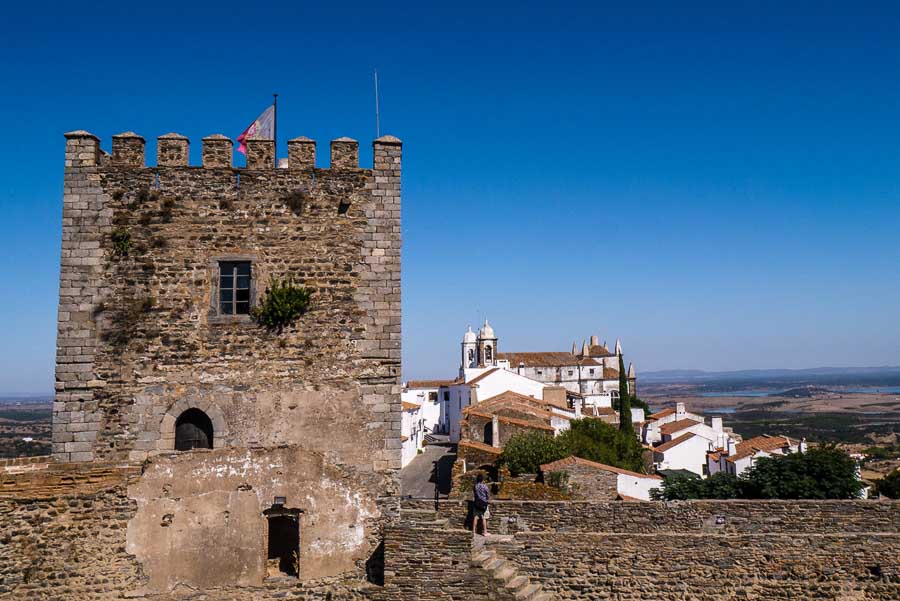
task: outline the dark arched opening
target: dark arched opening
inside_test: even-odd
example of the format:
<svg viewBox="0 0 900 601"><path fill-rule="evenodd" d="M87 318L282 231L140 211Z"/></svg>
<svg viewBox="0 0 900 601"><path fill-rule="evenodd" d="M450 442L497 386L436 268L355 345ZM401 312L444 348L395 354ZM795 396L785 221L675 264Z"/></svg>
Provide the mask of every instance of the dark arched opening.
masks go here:
<svg viewBox="0 0 900 601"><path fill-rule="evenodd" d="M493 446L493 426L492 422L488 422L484 427L483 436L483 440L484 444Z"/></svg>
<svg viewBox="0 0 900 601"><path fill-rule="evenodd" d="M194 407L183 412L176 420L175 433L175 450L184 451L200 448L213 449L213 426L209 417L202 411Z"/></svg>

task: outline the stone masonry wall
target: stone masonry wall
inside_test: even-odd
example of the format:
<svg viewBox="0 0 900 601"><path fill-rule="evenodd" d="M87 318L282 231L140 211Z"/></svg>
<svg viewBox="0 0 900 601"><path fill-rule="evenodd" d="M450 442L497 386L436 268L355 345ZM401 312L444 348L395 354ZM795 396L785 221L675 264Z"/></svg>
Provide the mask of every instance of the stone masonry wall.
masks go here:
<svg viewBox="0 0 900 601"><path fill-rule="evenodd" d="M800 532L789 535L627 534L583 533L520 533L515 536L515 545L510 551L520 570L559 599L586 600L600 598L634 601L645 599L728 599L738 598L794 600L799 599L871 599L890 600L900 598L900 534L826 534L810 535Z"/></svg>
<svg viewBox="0 0 900 601"><path fill-rule="evenodd" d="M900 599L900 502L850 501L699 501L672 503L494 501L491 507L491 532L499 536L495 551L516 565L519 571L557 599L636 601L640 599L780 599ZM443 501L437 514L445 520L448 531L464 526L468 502ZM404 501L404 512L433 510L433 502ZM430 549L443 556L439 535L429 533ZM464 595L452 598L466 600L478 597Z"/></svg>
<svg viewBox="0 0 900 601"><path fill-rule="evenodd" d="M137 561L125 552L125 538L128 520L135 514L136 505L125 493L127 478L136 474L138 470L123 470L106 466L94 468L51 470L0 477L0 599L21 600L46 600L65 599L106 600L121 599L124 592L141 586L141 576Z"/></svg>
<svg viewBox="0 0 900 601"><path fill-rule="evenodd" d="M567 473L569 489L574 498L598 500L616 500L618 493L618 475L614 472L598 469L594 467L576 464L566 466L558 471ZM545 481L549 480L549 474L544 474Z"/></svg>
<svg viewBox="0 0 900 601"><path fill-rule="evenodd" d="M731 500L725 501L657 502L535 501L494 501L491 505L493 531L500 533L559 531L626 533L726 533L730 534L859 533L877 532L900 533L900 502L842 501ZM450 527L460 527L467 523L470 502L466 500L441 500L439 515L448 519ZM434 509L433 501L404 500L403 507L410 509Z"/></svg>
<svg viewBox="0 0 900 601"><path fill-rule="evenodd" d="M127 527L127 551L144 578L144 595L167 595L182 588L261 588L267 575L268 520L262 517L280 495L300 517L300 582L309 583L340 577L362 580L377 555L384 525L397 511L396 471L400 466L400 204L401 142L389 135L375 140L373 169L359 168L357 142L346 137L332 142L331 169L315 168L315 141L292 140L288 168L276 168L274 142L261 139L248 144L248 169L232 166L233 141L219 134L202 139L203 167L188 166L190 140L175 133L159 137L157 166L145 166L145 139L131 132L114 136L111 156L103 152L96 136L80 131L67 134L56 388L53 412L53 457L57 463L110 462L145 465L146 474L126 491L136 510ZM294 325L268 330L248 316L219 313L219 263L245 260L251 264L251 304L260 305L272 281L289 281L311 292L310 307ZM188 409L203 411L213 424L213 449L175 452L176 422ZM196 552L201 541L214 541L214 552Z"/></svg>
<svg viewBox="0 0 900 601"><path fill-rule="evenodd" d="M107 165L101 165L98 139L84 131L68 134L63 221L56 402L54 406L53 454L60 461L143 459L157 452L173 450L175 404L202 407L220 427L216 435L226 447L309 442L308 432L326 433L318 451L338 453L365 440L368 447L360 457L371 471L399 468L400 252L400 142L388 136L375 142L375 169L367 170L350 163L356 143L338 140L340 169L278 169L238 170L222 166L219 147L230 140L215 135L204 140L212 167L165 166L154 168L135 166L134 137ZM254 302L259 302L273 278L289 279L313 292L310 309L295 326L277 336L241 317L228 319L217 315L217 260L252 260ZM189 141L169 134L159 151L177 155L171 146ZM291 411L303 412L302 424L282 425L297 421Z"/></svg>

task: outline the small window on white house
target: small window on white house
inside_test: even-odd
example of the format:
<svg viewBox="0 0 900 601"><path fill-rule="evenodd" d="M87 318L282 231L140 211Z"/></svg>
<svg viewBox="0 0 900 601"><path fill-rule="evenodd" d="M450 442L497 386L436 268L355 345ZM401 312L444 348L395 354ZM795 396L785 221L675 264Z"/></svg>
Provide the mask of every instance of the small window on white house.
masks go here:
<svg viewBox="0 0 900 601"><path fill-rule="evenodd" d="M573 374L573 370L568 370L568 376L572 376Z"/></svg>
<svg viewBox="0 0 900 601"><path fill-rule="evenodd" d="M589 373L590 375L594 375L595 371L592 367L590 370L589 368Z"/></svg>
<svg viewBox="0 0 900 601"><path fill-rule="evenodd" d="M537 370L537 375L543 375L543 370Z"/></svg>

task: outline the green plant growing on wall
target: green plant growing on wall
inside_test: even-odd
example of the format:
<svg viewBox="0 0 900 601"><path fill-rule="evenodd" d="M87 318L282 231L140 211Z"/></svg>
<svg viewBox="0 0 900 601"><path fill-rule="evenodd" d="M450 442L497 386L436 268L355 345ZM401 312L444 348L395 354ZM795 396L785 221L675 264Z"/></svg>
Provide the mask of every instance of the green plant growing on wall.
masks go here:
<svg viewBox="0 0 900 601"><path fill-rule="evenodd" d="M548 474L547 479L547 483L551 486L567 493L569 486L569 473L565 471L553 471Z"/></svg>
<svg viewBox="0 0 900 601"><path fill-rule="evenodd" d="M132 243L131 235L129 230L124 228L119 228L112 231L111 236L110 236L114 255L121 257L128 256Z"/></svg>
<svg viewBox="0 0 900 601"><path fill-rule="evenodd" d="M286 327L294 323L308 309L311 295L305 288L299 287L288 281L274 279L266 290L265 295L261 303L252 310L252 316L258 324L270 330L280 332Z"/></svg>

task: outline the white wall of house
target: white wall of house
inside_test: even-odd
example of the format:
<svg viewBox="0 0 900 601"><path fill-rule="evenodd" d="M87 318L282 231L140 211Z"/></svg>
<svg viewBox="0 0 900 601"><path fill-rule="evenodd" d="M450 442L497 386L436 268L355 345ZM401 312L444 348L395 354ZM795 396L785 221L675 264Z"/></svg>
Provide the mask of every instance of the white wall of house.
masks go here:
<svg viewBox="0 0 900 601"><path fill-rule="evenodd" d="M459 442L460 436L460 421L462 418L462 410L470 405L470 400L471 388L466 384L460 384L441 389L442 403L442 410L446 411L450 442L455 444Z"/></svg>
<svg viewBox="0 0 900 601"><path fill-rule="evenodd" d="M507 391L509 391L539 399L543 399L543 389L549 385L503 369L499 369L488 375L483 379L474 384L475 390L475 402L487 399Z"/></svg>
<svg viewBox="0 0 900 601"><path fill-rule="evenodd" d="M401 412L401 438L403 439L401 445L401 467L405 467L418 453L418 451L422 446L424 435L423 421L421 415L421 408L415 409L403 409Z"/></svg>
<svg viewBox="0 0 900 601"><path fill-rule="evenodd" d="M650 491L656 488L661 488L662 484L662 480L657 477L642 477L634 475L624 474L617 474L617 492L622 495L643 500L651 500Z"/></svg>
<svg viewBox="0 0 900 601"><path fill-rule="evenodd" d="M700 436L695 436L663 452L654 451L654 460L658 469L685 469L703 477L707 459L707 451L711 450L711 444L707 439Z"/></svg>
<svg viewBox="0 0 900 601"><path fill-rule="evenodd" d="M429 388L409 389L401 391L401 400L405 402L415 403L421 406L421 417L424 421L424 427L428 433L435 432L440 432L441 408L440 395L440 391L438 387Z"/></svg>

